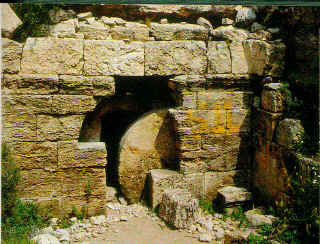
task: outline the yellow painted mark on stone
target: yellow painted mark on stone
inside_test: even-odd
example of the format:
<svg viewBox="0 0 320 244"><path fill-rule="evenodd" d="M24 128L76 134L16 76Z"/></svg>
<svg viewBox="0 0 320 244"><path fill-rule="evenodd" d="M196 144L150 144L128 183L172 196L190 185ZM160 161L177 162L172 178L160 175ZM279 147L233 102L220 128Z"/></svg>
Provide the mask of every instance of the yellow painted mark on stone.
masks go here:
<svg viewBox="0 0 320 244"><path fill-rule="evenodd" d="M208 107L206 102L204 101L200 101L199 104L199 109L203 109L204 110L208 108L206 107Z"/></svg>
<svg viewBox="0 0 320 244"><path fill-rule="evenodd" d="M212 128L212 132L216 134L223 134L225 132L225 128L220 124L223 124L221 113L221 109L217 109L219 110L213 110L214 112L217 126L216 126Z"/></svg>
<svg viewBox="0 0 320 244"><path fill-rule="evenodd" d="M225 97L224 104L224 108L225 110L232 109L232 98L231 97L226 95Z"/></svg>

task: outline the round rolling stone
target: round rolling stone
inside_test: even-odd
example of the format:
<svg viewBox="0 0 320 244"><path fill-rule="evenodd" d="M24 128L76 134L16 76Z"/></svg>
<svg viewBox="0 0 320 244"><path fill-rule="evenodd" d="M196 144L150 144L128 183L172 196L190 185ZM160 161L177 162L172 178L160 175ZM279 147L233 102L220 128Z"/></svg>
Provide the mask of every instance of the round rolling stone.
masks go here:
<svg viewBox="0 0 320 244"><path fill-rule="evenodd" d="M129 127L122 138L121 138L119 150L119 162L118 167L120 188L122 193L128 201L130 203L135 203L140 200L145 184L147 173L152 169L156 169L163 168L167 164L175 162L175 144L173 127L169 118L167 109L160 109L151 111L145 114L132 124Z"/></svg>

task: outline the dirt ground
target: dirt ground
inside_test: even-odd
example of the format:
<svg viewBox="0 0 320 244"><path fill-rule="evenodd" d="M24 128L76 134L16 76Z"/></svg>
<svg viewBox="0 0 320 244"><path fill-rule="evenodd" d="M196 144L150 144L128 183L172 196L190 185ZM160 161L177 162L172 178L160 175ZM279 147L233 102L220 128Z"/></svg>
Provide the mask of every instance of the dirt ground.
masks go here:
<svg viewBox="0 0 320 244"><path fill-rule="evenodd" d="M162 225L153 220L150 216L145 216L141 217L133 217L126 221L116 222L109 226L106 232L100 235L96 238L87 239L84 243L89 244L156 244L196 244L200 243L197 235L193 235L184 231L173 230L164 225Z"/></svg>

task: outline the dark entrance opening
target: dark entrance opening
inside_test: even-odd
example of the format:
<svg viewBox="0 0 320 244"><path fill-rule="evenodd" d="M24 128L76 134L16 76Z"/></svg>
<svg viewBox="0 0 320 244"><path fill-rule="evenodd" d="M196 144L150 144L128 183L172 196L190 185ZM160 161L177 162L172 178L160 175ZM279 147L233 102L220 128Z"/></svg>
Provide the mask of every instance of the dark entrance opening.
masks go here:
<svg viewBox="0 0 320 244"><path fill-rule="evenodd" d="M106 142L107 156L107 165L106 169L107 183L108 186L113 186L119 189L118 168L118 159L120 140L130 125L135 121L143 114L151 110L156 109L174 107L174 102L170 94L170 90L168 87L168 77L116 77L116 92L115 96L102 102L99 110L104 111L101 120L101 134L100 141Z"/></svg>

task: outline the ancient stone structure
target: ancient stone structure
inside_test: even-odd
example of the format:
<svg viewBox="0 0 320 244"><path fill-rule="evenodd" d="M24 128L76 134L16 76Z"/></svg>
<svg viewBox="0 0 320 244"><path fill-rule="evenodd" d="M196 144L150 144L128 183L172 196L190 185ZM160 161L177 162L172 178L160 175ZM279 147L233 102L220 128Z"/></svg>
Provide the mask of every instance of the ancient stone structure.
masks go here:
<svg viewBox="0 0 320 244"><path fill-rule="evenodd" d="M177 15L181 18L192 16L213 16L231 19L211 25L209 21L170 23L166 20L146 22L128 21L122 18L108 16L92 17L92 13L82 13L51 26L49 36L36 38L29 37L24 44L9 40L3 40L2 119L2 140L10 144L16 162L22 173L21 197L53 205L68 212L73 206L80 207L87 203L91 214L104 209L108 188L106 184L107 150L101 138L103 131L102 117L112 111L146 111L140 109L125 95L119 97L117 92L124 79L148 79L152 90L154 80L161 77L162 85L170 88L169 96L173 98L175 104L167 108L168 118L174 129L176 166L173 170L177 171L194 197L212 199L216 196L218 188L229 185L247 186L251 181L253 155L258 167L254 174L257 185L268 182L269 177L280 175L267 167L278 168L273 164L269 164L265 159L270 155L265 151L274 148L271 143L276 123L281 111L281 104L274 104L282 100L268 101L278 97L276 88L263 92L262 108L252 106L261 94L254 94L252 74L262 78L279 77L282 71L285 46L280 40L274 40L271 32L260 28L251 33L247 28L254 20L253 10L242 10L240 17L235 18L237 11L234 7L203 6L197 9L178 6L175 10L168 6L160 13L165 16ZM149 169L169 167L167 162L151 167L139 168L141 159L136 166L131 162L131 177L144 181ZM139 6L141 16L157 16L156 7ZM139 197L130 198L131 191L124 191L125 196L135 202ZM168 146L173 147L172 143L162 142L162 152ZM128 168L126 160L120 160L120 168L124 165ZM115 6L115 14L122 7ZM152 121L141 130L153 125ZM257 148L254 155L252 144ZM114 98L122 101L113 103ZM119 122L110 118L115 125ZM145 182L140 182L140 190ZM281 187L281 183L271 184ZM104 9L106 14L110 6ZM141 160L148 154L142 154ZM156 104L156 100L149 103Z"/></svg>

